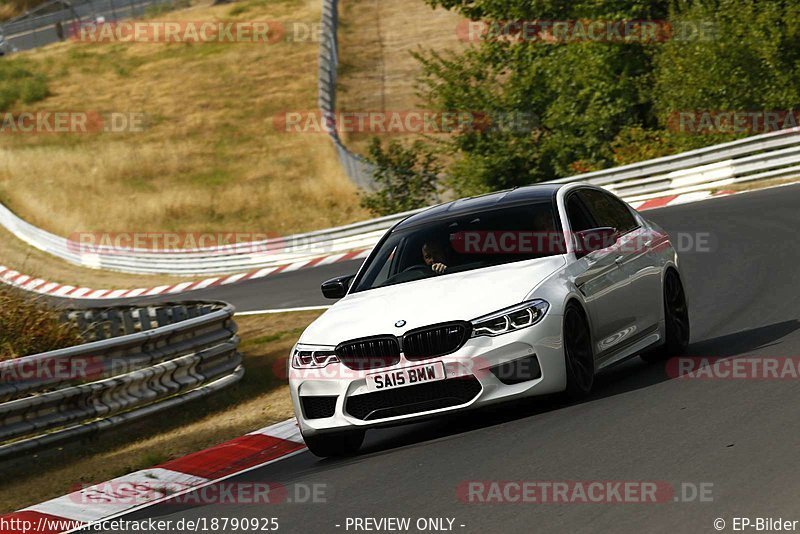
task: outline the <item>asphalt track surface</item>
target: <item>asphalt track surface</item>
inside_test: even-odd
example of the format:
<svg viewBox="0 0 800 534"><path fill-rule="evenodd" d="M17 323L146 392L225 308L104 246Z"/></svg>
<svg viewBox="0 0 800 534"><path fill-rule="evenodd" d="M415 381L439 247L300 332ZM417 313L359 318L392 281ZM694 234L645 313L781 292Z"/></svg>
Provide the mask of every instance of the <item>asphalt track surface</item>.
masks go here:
<svg viewBox="0 0 800 534"><path fill-rule="evenodd" d="M307 452L241 475L227 482L271 482L285 485L291 495L297 484L326 484L327 503L253 505L211 504L190 507L166 503L126 515L124 519L160 518L278 517L282 532L344 533L347 517L411 517L454 517L454 531L468 533L505 532L715 532L714 519L723 518L730 533L734 517L800 519L800 462L796 461L800 438L800 383L796 380L690 380L670 378L663 364L645 364L637 357L598 377L593 396L574 405L557 398L533 399L417 424L368 432L361 455L347 459L321 460ZM693 330L690 354L700 356L792 357L800 354L799 312L800 276L797 231L800 227L800 186L788 186L647 212L670 233L708 233L711 250L682 251L681 259ZM681 483L713 483L712 502L668 502L656 504L469 504L458 499L456 490L464 480L588 481L665 481L679 488ZM353 270L346 264L285 274L257 282L206 292L201 296L232 300L240 309L308 305L325 302L317 296L321 279Z"/></svg>
<svg viewBox="0 0 800 534"><path fill-rule="evenodd" d="M61 305L80 308L93 307L106 307L118 305L167 302L191 299L202 300L222 300L234 304L237 312L295 308L308 306L329 305L335 302L323 297L320 288L322 282L337 276L355 273L363 260L356 260L272 275L266 278L251 280L226 286L220 286L187 292L177 295L164 295L135 299L77 299L73 300L51 297L47 299Z"/></svg>

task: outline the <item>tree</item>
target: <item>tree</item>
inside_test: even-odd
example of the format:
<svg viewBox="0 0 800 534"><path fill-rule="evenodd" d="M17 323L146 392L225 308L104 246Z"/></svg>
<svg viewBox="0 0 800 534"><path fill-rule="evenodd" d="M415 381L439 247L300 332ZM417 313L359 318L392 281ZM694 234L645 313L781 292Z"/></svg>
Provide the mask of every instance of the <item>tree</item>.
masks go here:
<svg viewBox="0 0 800 534"><path fill-rule="evenodd" d="M460 194L470 194L533 183L573 174L578 170L591 170L611 166L615 160L611 144L622 129L634 126L656 126L652 105L652 64L654 52L654 43L581 40L574 42L544 42L526 39L488 39L480 41L460 54L421 53L416 56L422 64L421 95L435 109L446 111L478 110L493 116L521 115L534 118L527 128L497 128L459 132L451 138L446 150L453 155L447 186ZM429 4L457 10L472 19L481 19L493 26L509 20L544 20L577 21L587 18L598 21L649 20L664 18L667 12L666 2L588 0L584 2L512 0L428 0Z"/></svg>
<svg viewBox="0 0 800 534"><path fill-rule="evenodd" d="M438 200L437 183L441 169L432 153L419 140L407 148L397 141L391 141L385 150L377 137L373 137L369 149L369 160L375 167L374 178L379 188L376 192L362 194L361 205L377 215L387 215L428 206Z"/></svg>
<svg viewBox="0 0 800 534"><path fill-rule="evenodd" d="M661 125L666 127L672 115L679 112L704 111L738 111L791 110L800 105L800 3L763 0L707 0L703 2L682 2L670 16L675 25L702 22L712 31L705 38L692 40L671 40L665 43L655 61L653 102Z"/></svg>

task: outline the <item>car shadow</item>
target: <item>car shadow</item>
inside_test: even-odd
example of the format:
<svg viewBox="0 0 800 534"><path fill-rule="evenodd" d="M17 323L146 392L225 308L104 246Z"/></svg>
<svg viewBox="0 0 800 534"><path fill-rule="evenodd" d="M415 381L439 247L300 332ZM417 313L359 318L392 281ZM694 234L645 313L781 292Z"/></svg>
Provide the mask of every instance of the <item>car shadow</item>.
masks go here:
<svg viewBox="0 0 800 534"><path fill-rule="evenodd" d="M360 454L373 454L503 424L511 421L524 419L577 404L587 403L648 387L674 379L667 370L667 362L647 363L636 357L604 371L596 376L593 392L588 398L580 401L569 401L562 395L551 395L507 402L447 416L420 423L387 429L370 430ZM778 340L800 329L800 320L790 320L704 340L691 344L688 353L690 357L727 357L743 355L758 356L748 353L776 345ZM348 461L331 459L324 462Z"/></svg>
<svg viewBox="0 0 800 534"><path fill-rule="evenodd" d="M690 345L687 356L691 358L722 358L745 355L753 357L772 356L780 356L780 354L750 354L777 345L777 341L800 329L800 320L790 320L699 341ZM667 370L668 362L649 364L637 357L597 375L595 392L589 400L606 397L650 386L674 378Z"/></svg>

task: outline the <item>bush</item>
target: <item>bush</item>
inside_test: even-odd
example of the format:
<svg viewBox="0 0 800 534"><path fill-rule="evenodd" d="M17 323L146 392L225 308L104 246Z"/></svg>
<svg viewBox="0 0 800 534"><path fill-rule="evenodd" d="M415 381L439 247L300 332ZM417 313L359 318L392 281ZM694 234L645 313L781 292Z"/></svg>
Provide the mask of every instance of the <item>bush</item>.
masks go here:
<svg viewBox="0 0 800 534"><path fill-rule="evenodd" d="M548 180L718 143L761 131L676 131L675 112L779 111L788 114L800 105L800 3L774 0L684 0L647 2L636 0L580 0L573 2L547 0L426 0L429 4L454 10L469 18L492 23L511 20L605 20L609 21L662 20L669 22L677 34L663 42L612 42L584 41L545 43L521 40L485 39L458 53L420 53L422 95L434 110L457 112L468 110L506 114L522 113L538 119L526 130L457 131L437 154L447 162L448 187L462 196ZM694 28L692 38L685 38L688 28Z"/></svg>
<svg viewBox="0 0 800 534"><path fill-rule="evenodd" d="M731 141L741 136L732 134L718 134L694 135L667 130L655 129L645 129L637 126L623 129L611 144L611 148L615 165L624 165L675 154L707 146Z"/></svg>
<svg viewBox="0 0 800 534"><path fill-rule="evenodd" d="M19 102L30 104L44 99L49 95L49 91L46 76L31 70L26 63L20 60L4 57L0 63L0 111L7 111Z"/></svg>
<svg viewBox="0 0 800 534"><path fill-rule="evenodd" d="M650 97L653 45L638 43L576 42L570 43L511 42L490 39L482 41L459 54L417 54L423 66L422 82L423 94L435 109L451 111L476 110L490 114L510 115L519 114L535 118L527 129L496 129L460 132L452 137L449 152L456 157L447 172L452 178L452 188L460 194L470 194L534 183L572 174L578 170L593 170L613 165L612 141L623 128L640 125L654 125ZM494 0L427 0L431 4L459 10L462 14L487 20L574 20L585 18L608 20L659 19L666 14L665 2L645 3L600 1L570 3L542 1L532 3L525 0L498 2Z"/></svg>
<svg viewBox="0 0 800 534"><path fill-rule="evenodd" d="M0 288L0 361L81 344L83 340L75 325L60 322L58 313L46 307L41 301L10 288Z"/></svg>
<svg viewBox="0 0 800 534"><path fill-rule="evenodd" d="M790 110L800 105L800 4L793 2L780 2L764 0L706 0L702 2L684 4L671 16L674 21L704 21L714 30L708 39L691 41L670 40L662 46L655 62L653 100L662 126L666 126L671 113L683 111L723 111Z"/></svg>
<svg viewBox="0 0 800 534"><path fill-rule="evenodd" d="M408 149L396 141L391 141L385 150L378 138L373 138L369 148L369 159L376 167L375 180L379 188L377 192L364 194L361 199L361 205L375 214L381 216L426 207L437 200L437 182L440 169L433 156L418 140Z"/></svg>
<svg viewBox="0 0 800 534"><path fill-rule="evenodd" d="M42 100L48 96L49 92L45 77L37 74L32 77L26 78L21 81L19 97L23 103L28 104Z"/></svg>

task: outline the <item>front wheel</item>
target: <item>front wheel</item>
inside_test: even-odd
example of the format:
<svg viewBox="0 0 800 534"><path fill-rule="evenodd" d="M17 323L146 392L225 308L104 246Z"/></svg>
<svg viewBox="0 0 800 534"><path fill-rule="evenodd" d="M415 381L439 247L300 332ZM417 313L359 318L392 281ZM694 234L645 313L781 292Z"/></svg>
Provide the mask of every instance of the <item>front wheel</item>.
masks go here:
<svg viewBox="0 0 800 534"><path fill-rule="evenodd" d="M303 436L308 449L315 455L321 457L331 457L348 456L357 453L363 442L365 435L365 430L350 431L325 434L320 434L312 436Z"/></svg>
<svg viewBox="0 0 800 534"><path fill-rule="evenodd" d="M665 343L652 351L640 355L642 359L648 362L655 362L686 354L688 348L690 336L690 327L687 304L684 290L679 276L675 271L671 270L666 273L664 284L665 341Z"/></svg>
<svg viewBox="0 0 800 534"><path fill-rule="evenodd" d="M567 380L566 393L569 398L577 400L588 396L593 386L595 370L591 336L589 326L584 313L577 305L571 304L565 309L564 320L564 348Z"/></svg>

